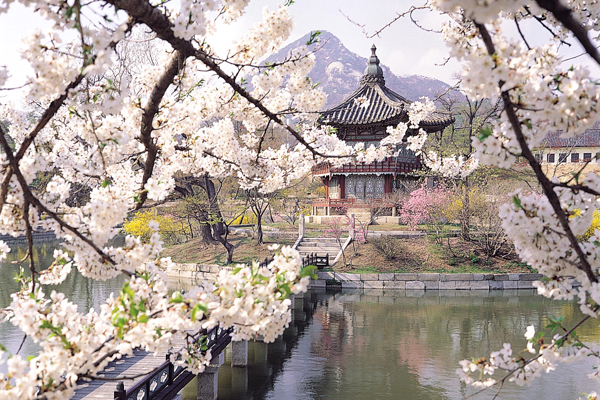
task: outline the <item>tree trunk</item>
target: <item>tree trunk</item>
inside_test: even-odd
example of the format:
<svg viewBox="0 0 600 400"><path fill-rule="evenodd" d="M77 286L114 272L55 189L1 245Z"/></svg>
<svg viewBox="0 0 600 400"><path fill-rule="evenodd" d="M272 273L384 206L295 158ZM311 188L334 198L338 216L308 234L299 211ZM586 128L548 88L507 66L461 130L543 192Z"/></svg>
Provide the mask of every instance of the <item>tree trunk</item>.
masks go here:
<svg viewBox="0 0 600 400"><path fill-rule="evenodd" d="M208 176L204 174L203 185L201 185L206 192L209 202L209 215L211 219L212 231L213 235L225 248L228 254L226 264L230 264L232 262L234 247L227 239L228 233L228 226L223 222L223 218L220 210L216 190L213 181Z"/></svg>
<svg viewBox="0 0 600 400"><path fill-rule="evenodd" d="M213 231L214 235L217 239L225 248L227 252L227 257L226 264L230 264L232 262L234 247L227 239L227 235L226 234L224 238L217 230L218 229L216 225L213 225Z"/></svg>
<svg viewBox="0 0 600 400"><path fill-rule="evenodd" d="M471 214L470 203L470 199L467 180L465 179L463 185L463 208L461 212L460 225L461 223L461 238L468 241L471 240L470 233L470 220Z"/></svg>
<svg viewBox="0 0 600 400"><path fill-rule="evenodd" d="M200 227L200 236L202 239L202 243L206 245L213 244L217 241L216 240L211 233L211 227L209 223L209 216L208 212L200 209L195 209L194 214L194 219L199 223ZM176 183L175 190L183 196L185 197L194 196L194 191L192 185L189 181L183 180L177 180ZM193 238L192 228L190 223L190 232Z"/></svg>
<svg viewBox="0 0 600 400"><path fill-rule="evenodd" d="M262 226L260 217L257 217L257 243L260 245L264 244L264 240L263 235Z"/></svg>
<svg viewBox="0 0 600 400"><path fill-rule="evenodd" d="M202 242L206 244L211 244L215 242L215 237L213 237L211 230L211 226L207 223L203 223L201 224L200 225L200 233L202 238Z"/></svg>
<svg viewBox="0 0 600 400"><path fill-rule="evenodd" d="M206 192L208 198L209 204L209 213L212 218L214 226L216 226L216 232L223 236L226 232L226 226L223 221L223 217L220 210L218 202L216 190L213 181L209 179L208 175L204 175L204 185L202 186Z"/></svg>

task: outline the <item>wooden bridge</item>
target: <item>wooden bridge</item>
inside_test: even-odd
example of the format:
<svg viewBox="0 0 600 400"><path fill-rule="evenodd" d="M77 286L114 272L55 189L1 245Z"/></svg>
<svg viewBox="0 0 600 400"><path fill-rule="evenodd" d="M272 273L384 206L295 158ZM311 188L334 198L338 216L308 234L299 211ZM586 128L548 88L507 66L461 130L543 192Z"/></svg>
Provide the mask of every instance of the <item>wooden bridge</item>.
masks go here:
<svg viewBox="0 0 600 400"><path fill-rule="evenodd" d="M136 350L132 356L111 362L103 372L99 374L99 378L89 382L81 381L73 399L100 400L118 399L123 400L168 400L174 398L182 388L193 379L195 375L168 361L168 353L157 356L145 351ZM211 352L213 360L219 360L222 352L231 341L230 330L224 330L217 327L205 333L207 347ZM121 377L136 377L132 380L124 381Z"/></svg>

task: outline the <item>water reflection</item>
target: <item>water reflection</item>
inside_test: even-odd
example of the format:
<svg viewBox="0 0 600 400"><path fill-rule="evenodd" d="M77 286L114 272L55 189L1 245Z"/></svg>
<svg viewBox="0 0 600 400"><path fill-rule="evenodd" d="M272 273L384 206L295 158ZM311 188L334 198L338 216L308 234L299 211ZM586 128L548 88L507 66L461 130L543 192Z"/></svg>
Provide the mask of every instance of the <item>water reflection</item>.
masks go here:
<svg viewBox="0 0 600 400"><path fill-rule="evenodd" d="M526 348L523 333L528 325L545 326L549 316L564 315L568 325L579 315L577 303L551 301L536 295L531 291L479 292L452 291L448 292L312 292L297 302L293 323L283 336L273 344L249 343L249 368L231 368L226 361L219 373L219 399L270 400L315 399L461 399L475 391L460 384L454 372L460 359L476 356L488 356L489 352L500 349L503 342L512 342L516 351ZM584 371L589 371L593 360L588 360L583 368L581 364L562 367L560 372L543 376L530 387L520 388L508 384L497 399L577 399L581 393L599 389L597 384L585 377ZM598 342L599 328L591 323L578 330L579 335L587 341ZM195 399L196 388L193 383L184 391L184 399ZM493 398L492 391L476 398Z"/></svg>
<svg viewBox="0 0 600 400"><path fill-rule="evenodd" d="M84 277L74 269L64 282L58 285L52 285L42 286L47 298L52 290L65 293L67 297L77 305L80 311L86 311L92 308L97 309L111 293L120 290L126 278L121 276L105 281L96 281ZM11 302L10 294L19 290L19 286L14 280L14 276L19 270L22 265L11 263L22 259L26 253L23 242L22 247L12 246L7 258L0 266L0 307L7 307ZM9 351L13 353L17 352L23 340L23 335L20 330L9 323L0 323L0 343L6 346ZM53 263L53 252L60 244L56 241L35 244L32 257L41 270ZM23 344L20 354L27 355L33 354L40 349L28 337ZM25 269L25 274L28 275L28 262L24 262L22 266ZM5 371L7 365L0 365L0 373Z"/></svg>
<svg viewBox="0 0 600 400"><path fill-rule="evenodd" d="M531 291L472 292L464 291L402 292L360 291L326 292L311 291L302 299L297 299L293 323L274 344L249 343L249 368L231 368L226 361L219 374L219 400L286 400L325 399L330 400L375 399L460 399L475 391L460 384L454 372L459 360L470 357L487 356L507 342L513 343L516 351L525 347L523 333L528 325L545 326L550 316L564 315L566 325L572 324L580 314L576 303L551 301L536 295ZM594 362L590 359L581 364L561 368L561 372L543 376L530 387L520 388L510 385L504 388L498 399L577 399L581 392L600 391L600 387L585 377ZM65 292L82 310L97 307L112 292L120 289L125 278L121 277L104 282L93 281L73 272L62 285L46 287L47 294L53 289ZM18 289L12 278L18 266L4 262L0 269L0 308L10 304L9 294ZM14 353L24 337L12 324L0 324L0 341ZM47 243L37 247L34 256L41 266L49 263L56 243ZM577 330L583 340L597 343L599 330L593 321ZM197 398L194 380L184 391L184 399L191 400ZM20 354L34 354L38 348L27 340ZM170 283L172 289L188 289L191 281ZM22 258L22 250L11 253L11 260ZM476 398L492 398L492 393Z"/></svg>

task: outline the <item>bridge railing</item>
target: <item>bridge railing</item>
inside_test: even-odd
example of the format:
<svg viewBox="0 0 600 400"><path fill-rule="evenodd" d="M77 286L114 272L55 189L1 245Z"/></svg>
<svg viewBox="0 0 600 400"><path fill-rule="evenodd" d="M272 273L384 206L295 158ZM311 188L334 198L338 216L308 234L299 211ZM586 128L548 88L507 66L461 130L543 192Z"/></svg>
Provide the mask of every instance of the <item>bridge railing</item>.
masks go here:
<svg viewBox="0 0 600 400"><path fill-rule="evenodd" d="M114 391L114 399L123 400L152 400L165 388L173 384L175 380L185 369L170 362L170 357L167 353L167 360L149 374L142 380L138 382L130 388L126 390L122 381L117 384L117 390ZM213 358L223 350L231 340L231 329L223 329L217 326L209 330L203 330L199 332L197 340L202 341L203 352L211 351Z"/></svg>
<svg viewBox="0 0 600 400"><path fill-rule="evenodd" d="M329 253L324 256L320 256L315 253L311 253L302 258L302 266L305 267L309 265L314 265L321 269L327 266L329 266Z"/></svg>

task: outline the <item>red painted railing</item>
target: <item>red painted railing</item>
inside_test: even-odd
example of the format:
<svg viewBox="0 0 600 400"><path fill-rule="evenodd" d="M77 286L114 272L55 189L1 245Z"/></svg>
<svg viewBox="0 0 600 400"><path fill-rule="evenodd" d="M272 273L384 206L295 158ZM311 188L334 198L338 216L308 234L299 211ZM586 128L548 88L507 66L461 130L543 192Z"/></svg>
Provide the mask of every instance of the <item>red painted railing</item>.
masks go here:
<svg viewBox="0 0 600 400"><path fill-rule="evenodd" d="M398 160L400 159L387 159L367 164L363 163L349 164L338 167L333 167L327 162L321 163L312 168L312 174L316 175L356 173L409 173L422 168L422 164L418 158L410 161Z"/></svg>
<svg viewBox="0 0 600 400"><path fill-rule="evenodd" d="M344 199L316 199L312 201L312 207L330 207L331 209L354 208L363 208L368 209L372 207L394 207L393 203L388 201L384 198L380 199L369 199L365 201L361 201L360 199L350 198Z"/></svg>

